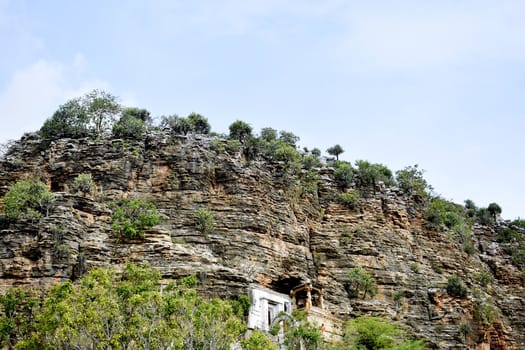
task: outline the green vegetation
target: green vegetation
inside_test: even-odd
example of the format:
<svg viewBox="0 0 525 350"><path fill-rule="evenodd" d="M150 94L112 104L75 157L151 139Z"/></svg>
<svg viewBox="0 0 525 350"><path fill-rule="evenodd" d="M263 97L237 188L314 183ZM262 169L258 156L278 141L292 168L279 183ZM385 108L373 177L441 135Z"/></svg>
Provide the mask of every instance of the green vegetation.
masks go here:
<svg viewBox="0 0 525 350"><path fill-rule="evenodd" d="M335 180L340 187L344 189L350 187L352 183L354 176L354 170L349 162L337 161L333 165L335 169L334 176Z"/></svg>
<svg viewBox="0 0 525 350"><path fill-rule="evenodd" d="M278 350L278 346L271 341L262 331L254 330L250 337L247 339L242 339L240 342L242 350Z"/></svg>
<svg viewBox="0 0 525 350"><path fill-rule="evenodd" d="M127 139L138 140L142 139L146 130L146 126L144 121L136 117L129 115L123 115L118 122L113 125L112 132L114 137L118 138Z"/></svg>
<svg viewBox="0 0 525 350"><path fill-rule="evenodd" d="M336 157L336 160L339 160L339 155L343 153L344 153L344 149L338 144L335 145L327 149L327 153Z"/></svg>
<svg viewBox="0 0 525 350"><path fill-rule="evenodd" d="M242 143L241 144L245 143L247 139L251 136L252 136L252 127L247 123L243 121L239 120L238 120L234 122L229 126L229 138L237 140Z"/></svg>
<svg viewBox="0 0 525 350"><path fill-rule="evenodd" d="M339 349L374 350L386 349L391 350L419 350L424 349L424 343L420 340L410 340L405 332L397 326L379 317L362 316L351 320L346 324L345 329L344 345Z"/></svg>
<svg viewBox="0 0 525 350"><path fill-rule="evenodd" d="M432 190L432 188L426 181L423 176L424 171L418 168L417 164L413 166L408 166L403 169L396 172L396 180L399 187L402 190L407 194L413 196L419 196L423 198L427 198Z"/></svg>
<svg viewBox="0 0 525 350"><path fill-rule="evenodd" d="M488 272L484 271L482 271L475 276L477 281L479 282L481 286L486 287L494 281L493 275Z"/></svg>
<svg viewBox="0 0 525 350"><path fill-rule="evenodd" d="M161 286L159 272L146 265L128 264L120 276L112 270L94 269L76 283L66 282L53 287L46 298L40 303L26 297L21 290L12 290L0 298L1 314L0 321L2 346L14 346L20 350L41 349L45 350L60 349L206 349L229 350L231 345L240 339L246 330L241 315L236 312L232 301L215 298L207 300L199 296L195 290L196 278L190 277ZM262 334L255 334L256 339L247 339L245 349L259 349L252 344L265 344Z"/></svg>
<svg viewBox="0 0 525 350"><path fill-rule="evenodd" d="M87 173L84 173L80 174L75 178L73 183L72 188L73 193L76 193L81 192L85 197L85 195L93 192L95 188L94 180L93 179L91 174Z"/></svg>
<svg viewBox="0 0 525 350"><path fill-rule="evenodd" d="M525 269L525 221L517 219L513 221L506 227L500 229L498 233L497 239L501 244L506 253L510 255L512 263L516 266L521 269Z"/></svg>
<svg viewBox="0 0 525 350"><path fill-rule="evenodd" d="M185 118L175 115L167 116L163 116L161 120L161 127L169 129L175 134L180 135L185 135L189 133L202 134L209 134L211 130L211 127L207 119L203 116L196 113L192 113Z"/></svg>
<svg viewBox="0 0 525 350"><path fill-rule="evenodd" d="M320 327L309 322L304 311L294 310L291 316L283 313L277 316L276 320L281 322L274 322L274 326L270 331L271 334L276 335L279 331L281 327L281 323L283 323L284 339L284 344L286 345L286 349L291 350L301 349L310 350L318 350L323 344Z"/></svg>
<svg viewBox="0 0 525 350"><path fill-rule="evenodd" d="M347 291L351 298L359 298L366 299L367 294L372 297L377 293L377 286L375 281L372 275L367 272L361 267L357 267L350 270L348 274L348 281L346 285Z"/></svg>
<svg viewBox="0 0 525 350"><path fill-rule="evenodd" d="M38 180L35 179L31 180L19 180L9 188L9 190L3 198L4 205L4 209L7 219L17 220L18 219L37 219L42 217L43 215L48 216L54 205L56 199L54 195L50 192L45 184Z"/></svg>
<svg viewBox="0 0 525 350"><path fill-rule="evenodd" d="M494 222L497 218L502 212L502 208L496 203L490 203L488 207L487 206L487 210L491 216Z"/></svg>
<svg viewBox="0 0 525 350"><path fill-rule="evenodd" d="M60 106L51 118L47 119L39 132L42 138L52 140L66 137L73 138L79 138L89 136L99 137L111 128L114 122L116 116L120 111L121 107L117 102L117 98L107 92L100 90L94 90L82 97L73 99Z"/></svg>
<svg viewBox="0 0 525 350"><path fill-rule="evenodd" d="M462 298L466 297L467 293L467 287L466 287L458 276L450 276L447 282L446 289L446 290L449 295L457 297Z"/></svg>
<svg viewBox="0 0 525 350"><path fill-rule="evenodd" d="M347 193L340 193L337 198L337 201L349 209L355 209L358 207L358 203L360 198L360 196L358 192L349 192Z"/></svg>
<svg viewBox="0 0 525 350"><path fill-rule="evenodd" d="M357 184L365 194L371 190L375 195L378 182L382 182L386 185L392 185L394 182L392 171L382 164L377 164L371 163L365 160L357 160L356 163L356 172Z"/></svg>
<svg viewBox="0 0 525 350"><path fill-rule="evenodd" d="M116 231L123 237L128 239L143 238L145 230L149 229L159 223L160 217L154 204L138 199L123 199L114 205L112 217L112 228Z"/></svg>
<svg viewBox="0 0 525 350"><path fill-rule="evenodd" d="M198 231L202 234L206 236L213 233L215 228L213 213L205 209L198 209L195 214L196 220L196 227Z"/></svg>

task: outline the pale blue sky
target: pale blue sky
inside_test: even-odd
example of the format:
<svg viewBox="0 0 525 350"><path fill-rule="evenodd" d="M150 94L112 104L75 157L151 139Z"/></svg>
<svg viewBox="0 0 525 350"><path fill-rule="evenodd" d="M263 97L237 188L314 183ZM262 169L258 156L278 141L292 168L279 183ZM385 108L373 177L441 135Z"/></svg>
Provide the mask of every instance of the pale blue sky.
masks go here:
<svg viewBox="0 0 525 350"><path fill-rule="evenodd" d="M0 141L19 138L24 131L36 131L60 104L94 88L105 89L121 97L122 103L147 108L156 116L176 113L183 116L195 111L208 117L215 131L226 132L229 124L238 118L247 122L257 130L266 126L292 131L301 137L300 145L323 150L339 142L346 151L342 157L352 162L359 159L383 163L395 170L417 163L426 171L426 178L442 196L460 203L470 197L481 207L495 201L502 206L504 218L525 217L522 198L524 194L525 164L523 160L525 120L525 4L522 0L351 1L332 0L316 1L287 0L129 1L104 0L78 1L0 0Z"/></svg>

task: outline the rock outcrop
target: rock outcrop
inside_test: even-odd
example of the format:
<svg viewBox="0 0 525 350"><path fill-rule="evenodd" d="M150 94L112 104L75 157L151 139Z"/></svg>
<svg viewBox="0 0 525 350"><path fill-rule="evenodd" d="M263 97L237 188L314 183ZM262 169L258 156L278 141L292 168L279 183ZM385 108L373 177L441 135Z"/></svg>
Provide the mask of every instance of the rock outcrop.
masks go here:
<svg viewBox="0 0 525 350"><path fill-rule="evenodd" d="M498 246L494 228L476 225L473 235L476 251L470 255L464 252L459 241L452 233L428 228L424 222L420 203L395 188L380 185L372 192L360 199L357 208L349 209L334 200L341 191L333 179L333 168L314 169L317 176L314 181L301 174L292 174L284 163L269 160L247 161L239 150L228 146L227 141L198 135L174 136L161 131L149 134L143 141L114 140L62 139L43 147L42 141L35 135L26 136L13 147L0 163L0 197L19 179L36 176L44 180L58 198L52 214L36 222L20 221L2 225L0 252L0 285L3 290L13 285L43 288L59 281L75 279L91 268L99 266L122 268L127 261L148 262L169 279L196 273L203 292L220 296L246 294L251 282L287 294L294 285L313 280L324 288L326 307L342 320L364 314L384 315L396 320L417 336L425 338L432 348L463 349L525 349L525 297L523 276ZM111 203L125 197L137 197L155 202L162 217L161 223L145 233L144 240L126 240L118 236L111 228ZM372 299L350 299L346 286L350 268L362 266L375 277L380 292ZM67 193L74 179L80 173L91 173L96 183L96 193L86 196ZM451 275L459 275L470 291L465 299L449 296L444 287ZM196 230L195 213L199 208L213 212L214 231L205 235ZM478 320L480 300L491 304L499 313L488 325ZM491 273L496 281L485 288L478 282L477 275L483 271Z"/></svg>

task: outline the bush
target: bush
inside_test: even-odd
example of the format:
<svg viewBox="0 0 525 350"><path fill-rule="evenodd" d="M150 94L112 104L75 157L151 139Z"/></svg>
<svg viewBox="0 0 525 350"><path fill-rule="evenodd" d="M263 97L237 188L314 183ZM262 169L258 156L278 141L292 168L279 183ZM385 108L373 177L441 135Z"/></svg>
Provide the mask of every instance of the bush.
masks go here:
<svg viewBox="0 0 525 350"><path fill-rule="evenodd" d="M252 137L252 127L247 123L243 121L239 120L238 120L234 122L229 126L229 138L232 139L237 140L242 143L244 143L251 135Z"/></svg>
<svg viewBox="0 0 525 350"><path fill-rule="evenodd" d="M307 170L314 168L317 168L322 166L321 162L315 157L310 155L304 155L302 159L302 166Z"/></svg>
<svg viewBox="0 0 525 350"><path fill-rule="evenodd" d="M195 214L196 214L196 225L197 229L201 234L205 235L212 234L214 231L215 226L214 224L213 213L207 210L203 209L198 209Z"/></svg>
<svg viewBox="0 0 525 350"><path fill-rule="evenodd" d="M357 208L360 197L358 193L356 192L352 192L348 193L342 193L338 195L337 199L339 203L345 206L350 209L355 209Z"/></svg>
<svg viewBox="0 0 525 350"><path fill-rule="evenodd" d="M280 131L279 134L279 141L280 141L289 145L293 147L294 148L296 148L296 145L300 138L291 132L284 131Z"/></svg>
<svg viewBox="0 0 525 350"><path fill-rule="evenodd" d="M94 190L95 185L91 174L85 173L81 174L79 174L74 180L72 187L73 192L76 193L80 192L84 195L89 194L87 193L92 193Z"/></svg>
<svg viewBox="0 0 525 350"><path fill-rule="evenodd" d="M424 171L419 169L417 164L413 166L404 167L405 168L396 172L396 177L397 183L400 189L404 192L409 195L416 195L420 196L424 198L428 197L428 193L432 191L432 187L426 181L423 176Z"/></svg>
<svg viewBox="0 0 525 350"><path fill-rule="evenodd" d="M278 349L277 345L272 342L262 331L254 330L250 336L250 337L246 339L242 339L240 342L241 348L243 350L276 350Z"/></svg>
<svg viewBox="0 0 525 350"><path fill-rule="evenodd" d="M10 187L9 192L3 197L5 214L8 219L36 219L42 217L43 215L48 216L50 211L54 205L55 201L55 196L50 192L45 184L38 180L20 180Z"/></svg>
<svg viewBox="0 0 525 350"><path fill-rule="evenodd" d="M368 294L372 297L377 293L377 286L373 277L361 267L357 267L350 270L348 274L349 279L347 286L347 290L349 293L350 297L359 297L362 292L361 298L365 299Z"/></svg>
<svg viewBox="0 0 525 350"><path fill-rule="evenodd" d="M406 332L397 326L380 317L361 316L347 322L345 326L345 332L344 343L351 346L350 349L367 349L371 350L388 349L401 349L420 350L424 349L424 342L416 340L407 340Z"/></svg>
<svg viewBox="0 0 525 350"><path fill-rule="evenodd" d="M446 290L449 295L457 297L462 298L466 297L467 293L467 287L462 283L461 279L457 276L452 276L448 279L447 283Z"/></svg>
<svg viewBox="0 0 525 350"><path fill-rule="evenodd" d="M386 186L393 184L393 176L392 171L382 164L374 164L364 160L358 160L356 163L357 168L356 172L357 182L358 186L364 191L371 190L375 193L377 184L379 182L383 182Z"/></svg>
<svg viewBox="0 0 525 350"><path fill-rule="evenodd" d="M156 206L152 203L137 199L123 199L115 204L112 216L112 228L122 236L129 239L142 238L146 229L149 229L159 223L160 219Z"/></svg>
<svg viewBox="0 0 525 350"><path fill-rule="evenodd" d="M354 171L352 167L349 163L340 161L336 161L334 164L335 171L334 172L334 178L338 185L342 188L349 188L352 183Z"/></svg>
<svg viewBox="0 0 525 350"><path fill-rule="evenodd" d="M121 117L119 121L114 125L112 130L113 136L117 138L130 139L142 139L146 130L146 127L144 121L132 116L126 115Z"/></svg>

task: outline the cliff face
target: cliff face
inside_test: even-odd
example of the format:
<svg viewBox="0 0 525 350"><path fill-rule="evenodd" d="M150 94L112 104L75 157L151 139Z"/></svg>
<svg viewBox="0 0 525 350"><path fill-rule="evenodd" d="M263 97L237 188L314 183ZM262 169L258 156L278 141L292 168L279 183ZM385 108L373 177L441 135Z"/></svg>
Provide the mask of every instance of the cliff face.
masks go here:
<svg viewBox="0 0 525 350"><path fill-rule="evenodd" d="M37 222L20 221L3 226L0 235L0 276L2 289L15 285L43 287L56 282L76 278L88 269L98 266L121 268L128 261L149 263L160 270L167 279L196 273L202 290L213 295L245 295L250 282L287 294L294 285L312 280L324 288L326 306L335 315L343 319L363 314L385 315L402 323L416 335L427 339L433 348L525 349L525 297L523 280L495 241L495 228L476 226L473 236L477 252L468 256L454 234L427 229L422 218L421 205L395 188L380 186L366 198L361 198L357 209L348 209L333 200L340 191L334 183L332 168L317 169L318 179L311 181L305 174L292 176L284 163L264 161L246 161L238 150L233 149L223 140L197 136L177 137L160 132L150 135L143 141L70 139L58 140L44 149L36 136L25 137L0 164L0 197L19 179L34 175L44 179L57 197L57 204L51 215ZM137 197L154 201L162 216L162 222L146 233L143 240L130 241L119 238L111 228L111 202L124 197ZM345 286L350 268L362 266L375 277L380 292L373 298L365 300L350 298ZM97 185L96 193L86 197L67 193L67 189L79 173L91 173ZM466 299L447 296L444 286L451 275L459 275L470 290ZM215 228L211 234L203 235L196 228L195 213L199 208L213 212ZM500 313L488 325L475 320L480 308L480 300L495 307ZM479 273L484 271L494 276L495 282L484 288L478 281Z"/></svg>

